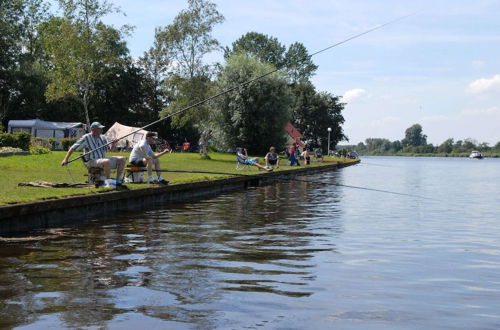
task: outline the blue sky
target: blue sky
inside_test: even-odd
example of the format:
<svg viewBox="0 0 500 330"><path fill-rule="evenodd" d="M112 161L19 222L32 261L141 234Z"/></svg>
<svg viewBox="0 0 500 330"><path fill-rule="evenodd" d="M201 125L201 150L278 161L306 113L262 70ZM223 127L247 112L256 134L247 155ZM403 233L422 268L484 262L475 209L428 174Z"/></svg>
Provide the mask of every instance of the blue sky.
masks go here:
<svg viewBox="0 0 500 330"><path fill-rule="evenodd" d="M420 1L394 0L338 0L334 1L272 0L213 0L227 20L215 29L214 34L223 46L229 45L245 33L255 31L275 37L287 46L296 41L302 42L311 53L398 17L417 12L417 14L313 57L313 61L319 66L313 81L319 90L342 96L346 104L344 129L351 143L357 143L371 137L399 140L403 138L405 129L416 123L421 124L429 142L440 145L446 138L463 139L470 138L493 145L500 140L500 1L426 0ZM187 7L187 2L179 0L113 0L127 16L113 15L106 18L106 23L116 25L131 24L136 28L127 42L132 55L138 57L153 44L155 27L168 25L179 11ZM221 54L211 54L210 59L221 61Z"/></svg>

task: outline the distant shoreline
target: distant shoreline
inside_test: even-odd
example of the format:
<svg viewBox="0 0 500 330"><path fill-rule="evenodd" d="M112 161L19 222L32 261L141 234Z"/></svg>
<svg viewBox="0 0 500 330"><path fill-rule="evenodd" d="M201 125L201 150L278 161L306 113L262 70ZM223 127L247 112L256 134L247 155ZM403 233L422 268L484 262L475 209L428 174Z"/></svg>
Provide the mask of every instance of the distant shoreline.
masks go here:
<svg viewBox="0 0 500 330"><path fill-rule="evenodd" d="M360 157L361 156L388 156L411 157L432 157L455 158L468 158L470 154L446 154L438 153L440 154L426 153L390 153L384 154L378 153L372 154L366 153L368 154L362 154L358 153ZM484 153L483 152L484 158L500 158L500 154L496 154Z"/></svg>

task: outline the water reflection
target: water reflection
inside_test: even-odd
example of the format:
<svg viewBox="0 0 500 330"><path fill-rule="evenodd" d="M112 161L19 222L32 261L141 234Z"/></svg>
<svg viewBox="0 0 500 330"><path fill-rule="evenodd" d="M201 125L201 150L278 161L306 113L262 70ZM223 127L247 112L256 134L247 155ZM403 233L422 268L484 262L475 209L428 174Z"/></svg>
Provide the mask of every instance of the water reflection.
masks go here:
<svg viewBox="0 0 500 330"><path fill-rule="evenodd" d="M319 187L312 183L292 181L223 196L213 199L112 219L103 219L86 224L59 230L57 235L37 241L2 243L0 266L0 326L7 327L26 325L67 327L71 328L116 325L131 319L151 322L151 318L169 326L191 324L201 328L215 328L221 321L217 306L224 305L226 295L243 294L266 294L268 304L273 302L272 296L298 298L312 296L311 284L315 279L315 256L321 252L336 253L331 237L342 232L339 216L342 212L334 207L339 197L334 187ZM230 310L237 311L241 306L232 306ZM330 210L325 216L324 208Z"/></svg>

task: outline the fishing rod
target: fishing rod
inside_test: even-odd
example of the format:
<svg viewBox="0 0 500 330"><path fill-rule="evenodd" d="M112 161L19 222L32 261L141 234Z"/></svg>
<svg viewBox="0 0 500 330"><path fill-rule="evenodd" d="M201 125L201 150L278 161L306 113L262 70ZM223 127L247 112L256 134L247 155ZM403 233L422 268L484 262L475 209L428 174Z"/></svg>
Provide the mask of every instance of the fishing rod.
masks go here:
<svg viewBox="0 0 500 330"><path fill-rule="evenodd" d="M208 102L220 96L224 95L270 75L282 69L281 68L277 68L268 72L227 89L198 102L184 108L178 111L159 119L144 126L121 137L80 155L68 161L65 165L66 165L95 151L106 147L122 139L165 120L174 116L185 112ZM325 48L318 51L308 56L301 62L304 62L316 55L352 40L396 22L416 14L417 13L411 13L413 14L406 15L387 22L360 33L354 35L350 37Z"/></svg>
<svg viewBox="0 0 500 330"><path fill-rule="evenodd" d="M340 184L338 183L328 182L313 180L307 180L294 178L288 178L276 176L272 176L271 178L280 181L284 181L288 182L293 181L308 183L331 186L331 185L348 188L379 192L396 195L405 196L423 199L436 201L436 199L418 195L410 194L378 189L357 186ZM177 173L190 173L201 174L224 175L242 177L257 177L259 174L244 174L225 172L203 171L174 170L159 170L155 172L166 173L164 172ZM137 172L144 172L148 170L140 170Z"/></svg>

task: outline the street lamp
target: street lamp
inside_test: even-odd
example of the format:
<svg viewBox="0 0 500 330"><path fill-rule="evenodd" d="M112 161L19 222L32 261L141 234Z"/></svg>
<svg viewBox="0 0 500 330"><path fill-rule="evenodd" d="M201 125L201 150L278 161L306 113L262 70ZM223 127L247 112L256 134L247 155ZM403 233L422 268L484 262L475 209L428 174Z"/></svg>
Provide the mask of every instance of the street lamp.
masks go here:
<svg viewBox="0 0 500 330"><path fill-rule="evenodd" d="M327 156L329 155L330 147L330 133L332 129L329 127L327 128L328 134L328 143Z"/></svg>

